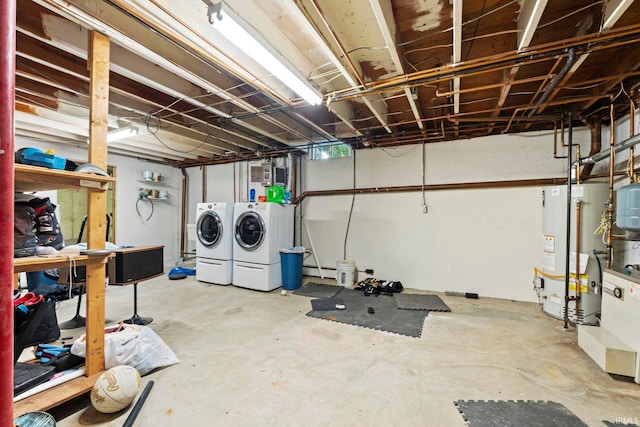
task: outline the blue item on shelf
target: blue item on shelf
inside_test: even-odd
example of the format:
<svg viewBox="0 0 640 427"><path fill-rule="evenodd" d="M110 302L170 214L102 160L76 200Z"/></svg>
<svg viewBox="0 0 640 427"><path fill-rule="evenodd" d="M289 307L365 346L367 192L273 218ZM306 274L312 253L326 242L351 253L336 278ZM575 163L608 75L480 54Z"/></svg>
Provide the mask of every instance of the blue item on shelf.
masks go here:
<svg viewBox="0 0 640 427"><path fill-rule="evenodd" d="M36 148L23 148L19 154L19 161L24 164L45 167L55 169L65 169L66 163L66 158L61 157L45 153Z"/></svg>

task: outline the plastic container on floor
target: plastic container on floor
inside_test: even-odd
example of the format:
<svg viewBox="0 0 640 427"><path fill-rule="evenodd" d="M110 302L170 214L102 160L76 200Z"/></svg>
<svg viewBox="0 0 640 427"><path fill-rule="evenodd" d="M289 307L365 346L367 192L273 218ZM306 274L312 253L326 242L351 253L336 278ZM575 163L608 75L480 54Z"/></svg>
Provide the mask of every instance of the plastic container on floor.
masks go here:
<svg viewBox="0 0 640 427"><path fill-rule="evenodd" d="M354 261L348 260L342 260L337 262L336 279L338 285L346 287L350 287L354 285L356 277L356 265Z"/></svg>
<svg viewBox="0 0 640 427"><path fill-rule="evenodd" d="M299 246L286 249L280 249L282 277L282 288L286 290L294 290L299 288L302 284L302 276L303 256L305 251L304 247Z"/></svg>

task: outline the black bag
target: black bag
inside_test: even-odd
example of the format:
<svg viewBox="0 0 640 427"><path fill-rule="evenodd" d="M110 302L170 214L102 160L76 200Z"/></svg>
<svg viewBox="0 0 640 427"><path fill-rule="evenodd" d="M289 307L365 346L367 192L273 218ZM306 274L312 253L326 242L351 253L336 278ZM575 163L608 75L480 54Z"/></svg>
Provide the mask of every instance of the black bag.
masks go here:
<svg viewBox="0 0 640 427"><path fill-rule="evenodd" d="M35 211L32 207L25 203L21 202L16 202L14 205L14 257L21 257L32 256L36 254L36 248L38 244L38 240L34 228L34 221L36 216Z"/></svg>
<svg viewBox="0 0 640 427"><path fill-rule="evenodd" d="M56 205L51 202L49 198L34 198L29 201L29 205L35 210L35 230L38 241L38 245L45 246L51 246L58 250L64 249L64 239L61 230L60 225L55 213Z"/></svg>
<svg viewBox="0 0 640 427"><path fill-rule="evenodd" d="M33 318L36 310L43 304L46 306L45 313L37 326L30 340L27 341L26 346L31 346L43 343L47 343L58 340L61 334L58 324L54 300L44 299L38 303L27 305L21 305L14 308L14 335L17 336L21 330L25 329Z"/></svg>

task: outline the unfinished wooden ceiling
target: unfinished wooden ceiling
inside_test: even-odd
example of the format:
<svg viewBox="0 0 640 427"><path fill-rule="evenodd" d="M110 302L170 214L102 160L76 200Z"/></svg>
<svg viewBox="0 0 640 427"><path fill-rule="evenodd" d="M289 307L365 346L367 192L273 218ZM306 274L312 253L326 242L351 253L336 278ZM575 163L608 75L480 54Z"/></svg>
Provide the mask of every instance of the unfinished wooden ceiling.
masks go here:
<svg viewBox="0 0 640 427"><path fill-rule="evenodd" d="M590 120L608 121L612 98L618 115L627 111L640 82L640 5L632 0L225 0L223 8L231 8L245 26L323 96L321 105L309 105L269 73L255 57L239 50L217 30L210 8L220 0L17 0L16 134L33 139L77 145L86 144L88 133L88 73L86 65L88 30L100 31L111 39L110 129L135 125L139 134L110 144L109 151L184 166L275 156L323 142L342 142L361 148L444 141L554 128L571 112L577 124Z"/></svg>

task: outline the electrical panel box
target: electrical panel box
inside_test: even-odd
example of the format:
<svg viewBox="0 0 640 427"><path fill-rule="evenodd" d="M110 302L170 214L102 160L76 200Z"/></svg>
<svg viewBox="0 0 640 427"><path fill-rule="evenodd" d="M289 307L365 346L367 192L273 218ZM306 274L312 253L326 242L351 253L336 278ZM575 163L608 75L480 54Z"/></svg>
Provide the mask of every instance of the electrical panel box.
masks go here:
<svg viewBox="0 0 640 427"><path fill-rule="evenodd" d="M274 167L272 163L264 163L258 166L251 166L250 171L250 178L252 183L262 183L263 186L270 186L274 185L279 186L286 186L288 178L288 170L284 167Z"/></svg>

